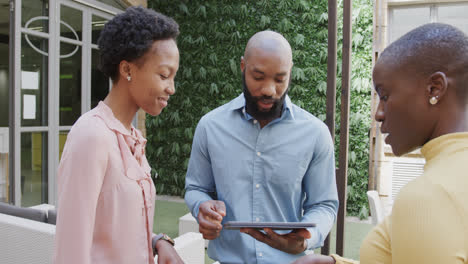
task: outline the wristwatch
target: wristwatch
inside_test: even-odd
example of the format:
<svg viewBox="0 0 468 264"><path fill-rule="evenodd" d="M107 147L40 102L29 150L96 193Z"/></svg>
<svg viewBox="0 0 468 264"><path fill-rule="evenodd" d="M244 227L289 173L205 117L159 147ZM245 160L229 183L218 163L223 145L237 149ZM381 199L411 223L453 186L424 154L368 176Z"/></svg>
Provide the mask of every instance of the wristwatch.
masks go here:
<svg viewBox="0 0 468 264"><path fill-rule="evenodd" d="M161 239L166 241L172 245L173 246L175 246L175 241L166 234L165 233L161 233L153 237L152 242L153 254L154 256L157 255L157 251L156 246L157 241L161 240Z"/></svg>

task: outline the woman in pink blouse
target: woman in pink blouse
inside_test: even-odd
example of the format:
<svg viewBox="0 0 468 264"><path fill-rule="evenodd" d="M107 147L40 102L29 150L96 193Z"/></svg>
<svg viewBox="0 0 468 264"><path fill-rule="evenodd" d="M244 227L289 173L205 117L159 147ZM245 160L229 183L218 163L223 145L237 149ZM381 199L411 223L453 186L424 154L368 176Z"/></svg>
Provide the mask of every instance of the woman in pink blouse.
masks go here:
<svg viewBox="0 0 468 264"><path fill-rule="evenodd" d="M156 116L167 106L170 95L175 94L174 79L179 66L179 52L175 40L179 33L178 24L172 19L154 11L140 7L131 7L108 22L102 31L98 43L101 54L101 71L112 79L112 88L105 100L96 107L79 118L72 128L67 139L58 171L58 211L56 237L55 263L78 264L102 263L123 264L154 263L154 254L158 253L158 263L183 263L168 240L158 239L154 248L152 241L160 237L152 233L155 199L156 194L154 184L150 176L150 167L145 156L146 139L131 124L132 119L140 108L150 115Z"/></svg>

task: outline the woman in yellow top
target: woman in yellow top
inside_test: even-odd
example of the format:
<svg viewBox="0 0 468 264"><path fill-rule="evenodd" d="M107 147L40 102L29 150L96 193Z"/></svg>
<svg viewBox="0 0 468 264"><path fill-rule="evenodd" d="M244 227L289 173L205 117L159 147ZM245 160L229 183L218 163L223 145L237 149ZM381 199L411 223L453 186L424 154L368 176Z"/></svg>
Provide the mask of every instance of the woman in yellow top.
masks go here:
<svg viewBox="0 0 468 264"><path fill-rule="evenodd" d="M390 144L395 155L402 155L422 146L421 151L426 160L424 174L402 188L394 203L392 214L368 234L361 247L360 254L361 263L366 264L392 263L397 264L455 264L468 263L468 85L468 37L461 31L451 26L443 24L427 24L408 33L390 45L381 55L374 68L373 81L380 100L375 116L376 120L381 122L381 133L389 133L384 142ZM309 255L296 261L295 264L340 263L340 264L359 263L336 255L329 256Z"/></svg>

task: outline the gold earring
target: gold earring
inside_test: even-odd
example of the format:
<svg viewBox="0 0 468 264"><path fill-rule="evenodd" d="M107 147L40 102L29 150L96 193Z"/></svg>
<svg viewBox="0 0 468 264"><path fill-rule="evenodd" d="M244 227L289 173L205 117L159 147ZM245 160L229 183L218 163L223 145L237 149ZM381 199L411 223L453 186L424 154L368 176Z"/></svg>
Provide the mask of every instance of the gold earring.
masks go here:
<svg viewBox="0 0 468 264"><path fill-rule="evenodd" d="M431 97L429 101L431 105L434 105L438 103L438 96L434 96L436 97Z"/></svg>
<svg viewBox="0 0 468 264"><path fill-rule="evenodd" d="M131 81L131 76L127 76L127 80L130 81Z"/></svg>

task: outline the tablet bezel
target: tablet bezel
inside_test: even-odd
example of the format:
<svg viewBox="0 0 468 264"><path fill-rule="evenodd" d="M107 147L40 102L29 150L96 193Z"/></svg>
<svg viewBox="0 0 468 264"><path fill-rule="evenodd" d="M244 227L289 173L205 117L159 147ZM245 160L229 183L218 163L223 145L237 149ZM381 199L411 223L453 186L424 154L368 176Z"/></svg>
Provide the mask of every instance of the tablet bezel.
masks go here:
<svg viewBox="0 0 468 264"><path fill-rule="evenodd" d="M223 226L224 229L233 230L238 230L242 228L249 228L260 229L269 228L273 230L287 230L302 229L307 228L316 227L316 223L304 222L254 222L232 221L227 221Z"/></svg>

